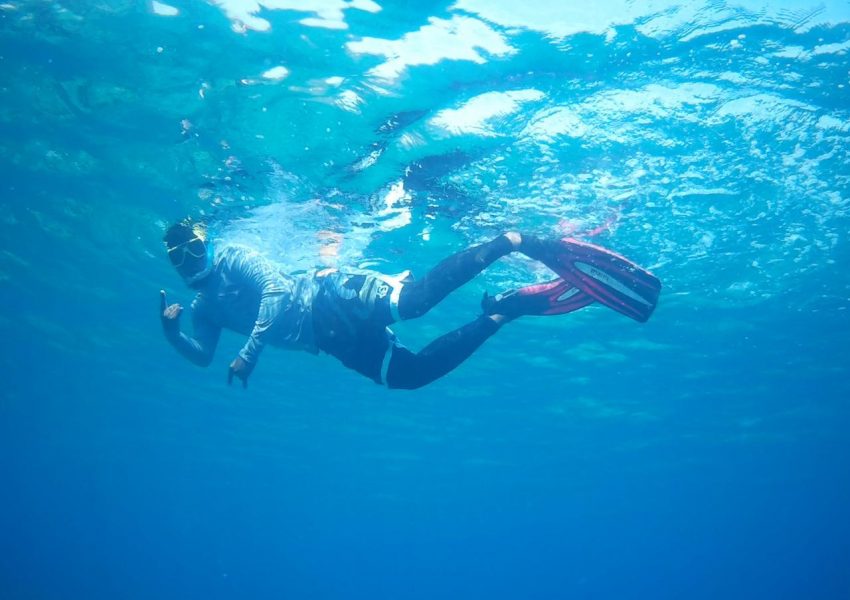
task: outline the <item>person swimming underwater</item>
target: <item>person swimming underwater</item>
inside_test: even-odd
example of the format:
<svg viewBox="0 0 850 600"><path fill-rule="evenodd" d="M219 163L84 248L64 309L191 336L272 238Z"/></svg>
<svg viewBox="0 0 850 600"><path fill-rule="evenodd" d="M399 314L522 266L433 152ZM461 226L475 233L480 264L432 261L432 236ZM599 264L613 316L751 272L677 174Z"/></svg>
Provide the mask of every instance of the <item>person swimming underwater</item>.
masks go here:
<svg viewBox="0 0 850 600"><path fill-rule="evenodd" d="M236 377L246 386L266 345L332 355L348 368L392 389L417 389L439 379L461 364L504 324L524 315L563 315L597 302L638 321L647 321L656 305L662 284L655 276L628 260L601 247L571 239L545 240L512 231L448 257L418 280L408 272L396 277L372 271L354 270L327 270L309 274L288 275L253 249L233 244L216 247L208 240L205 224L186 218L168 228L163 239L170 262L187 285L197 292L192 304L193 336L183 333L180 328L181 304L168 304L165 290L160 290L160 315L165 337L180 354L200 367L211 364L222 328L248 336L246 342L229 365L228 384ZM543 263L560 276L554 280L483 298L481 316L435 340L417 353L403 346L389 327L395 322L418 318L500 258L517 251Z"/></svg>

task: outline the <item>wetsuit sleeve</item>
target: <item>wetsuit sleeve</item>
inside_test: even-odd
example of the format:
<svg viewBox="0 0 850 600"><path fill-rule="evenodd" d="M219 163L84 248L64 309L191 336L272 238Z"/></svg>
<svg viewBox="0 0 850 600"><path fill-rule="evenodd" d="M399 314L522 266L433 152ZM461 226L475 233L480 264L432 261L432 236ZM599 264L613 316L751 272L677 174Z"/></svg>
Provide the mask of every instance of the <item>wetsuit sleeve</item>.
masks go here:
<svg viewBox="0 0 850 600"><path fill-rule="evenodd" d="M190 337L180 331L177 327L165 330L166 337L171 344L180 354L195 364L204 367L208 366L212 361L220 335L221 328L209 319L205 317L203 309L203 300L199 297L193 302L192 309L194 336Z"/></svg>
<svg viewBox="0 0 850 600"><path fill-rule="evenodd" d="M239 355L244 361L253 366L265 346L268 333L273 327L283 311L285 301L289 296L289 286L279 271L268 261L256 252L244 250L233 253L230 266L231 276L245 286L253 289L260 297L259 310L251 333L244 347L240 350Z"/></svg>

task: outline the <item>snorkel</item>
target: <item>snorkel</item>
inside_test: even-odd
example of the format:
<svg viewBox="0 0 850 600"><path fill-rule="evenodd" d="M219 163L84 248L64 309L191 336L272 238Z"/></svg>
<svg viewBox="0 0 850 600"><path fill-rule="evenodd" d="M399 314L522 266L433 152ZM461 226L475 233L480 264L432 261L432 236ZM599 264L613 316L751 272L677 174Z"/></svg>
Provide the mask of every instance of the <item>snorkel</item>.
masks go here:
<svg viewBox="0 0 850 600"><path fill-rule="evenodd" d="M211 273L214 267L214 253L213 242L205 240L204 241L206 247L205 264L203 269L190 277L183 278L189 287L196 288L200 287L206 279Z"/></svg>

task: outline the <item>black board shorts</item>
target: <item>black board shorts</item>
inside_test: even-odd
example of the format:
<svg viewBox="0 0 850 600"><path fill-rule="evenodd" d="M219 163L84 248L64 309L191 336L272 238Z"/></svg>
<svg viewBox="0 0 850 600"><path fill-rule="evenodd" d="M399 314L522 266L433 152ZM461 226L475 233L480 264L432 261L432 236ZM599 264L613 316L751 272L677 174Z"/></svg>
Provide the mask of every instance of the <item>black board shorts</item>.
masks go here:
<svg viewBox="0 0 850 600"><path fill-rule="evenodd" d="M337 358L346 366L381 384L384 380L384 375L392 347L396 343L395 336L388 326L398 319L397 304L403 281L376 273L364 273L350 274L339 272L333 272L318 278L319 286L313 305L313 324L319 349Z"/></svg>

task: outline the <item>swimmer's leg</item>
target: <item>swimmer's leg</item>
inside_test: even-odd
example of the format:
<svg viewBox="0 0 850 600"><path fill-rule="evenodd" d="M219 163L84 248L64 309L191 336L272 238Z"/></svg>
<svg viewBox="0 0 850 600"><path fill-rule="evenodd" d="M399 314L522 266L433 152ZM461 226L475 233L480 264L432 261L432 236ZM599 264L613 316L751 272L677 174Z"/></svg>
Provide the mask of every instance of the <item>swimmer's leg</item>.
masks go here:
<svg viewBox="0 0 850 600"><path fill-rule="evenodd" d="M435 340L417 354L397 344L392 347L386 374L387 387L401 389L417 389L447 374L463 362L492 335L497 331L506 319L498 315L484 315L472 322Z"/></svg>
<svg viewBox="0 0 850 600"><path fill-rule="evenodd" d="M398 299L398 315L402 319L411 319L422 316L450 293L470 280L496 260L517 249L522 241L519 233L510 232L502 235L486 243L469 248L445 259L430 271L421 279L404 284Z"/></svg>

